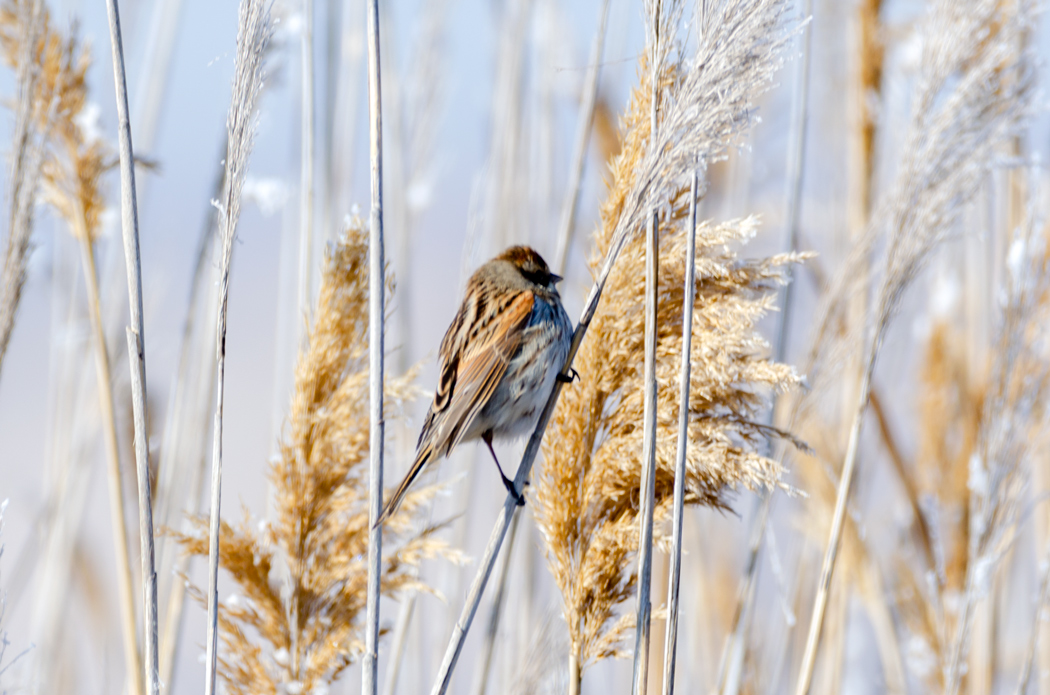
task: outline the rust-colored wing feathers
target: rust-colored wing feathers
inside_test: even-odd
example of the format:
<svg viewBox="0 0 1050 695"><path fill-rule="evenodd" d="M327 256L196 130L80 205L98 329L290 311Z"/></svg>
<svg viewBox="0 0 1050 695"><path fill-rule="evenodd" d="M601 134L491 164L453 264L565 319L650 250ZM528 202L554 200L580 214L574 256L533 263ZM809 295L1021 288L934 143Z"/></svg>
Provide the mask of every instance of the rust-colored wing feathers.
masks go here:
<svg viewBox="0 0 1050 695"><path fill-rule="evenodd" d="M508 296L507 305L490 314L499 320L478 322L476 317L485 315L485 308L469 303L462 306L445 336L440 349L440 377L434 400L425 418L413 464L404 479L390 498L376 524L382 524L398 508L409 488L429 461L449 454L469 431L475 420L493 394L504 375L510 362L520 348L533 307L534 295L527 290ZM476 327L469 335L464 335L463 324Z"/></svg>

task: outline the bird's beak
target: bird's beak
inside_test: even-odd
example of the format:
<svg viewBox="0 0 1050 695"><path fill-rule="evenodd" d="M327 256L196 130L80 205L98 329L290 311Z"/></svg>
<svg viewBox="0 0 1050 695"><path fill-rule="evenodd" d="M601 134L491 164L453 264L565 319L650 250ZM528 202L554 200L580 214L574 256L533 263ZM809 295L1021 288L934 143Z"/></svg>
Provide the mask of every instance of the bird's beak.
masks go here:
<svg viewBox="0 0 1050 695"><path fill-rule="evenodd" d="M550 276L550 280L552 284L556 284L562 281L563 277L559 275L551 273Z"/></svg>

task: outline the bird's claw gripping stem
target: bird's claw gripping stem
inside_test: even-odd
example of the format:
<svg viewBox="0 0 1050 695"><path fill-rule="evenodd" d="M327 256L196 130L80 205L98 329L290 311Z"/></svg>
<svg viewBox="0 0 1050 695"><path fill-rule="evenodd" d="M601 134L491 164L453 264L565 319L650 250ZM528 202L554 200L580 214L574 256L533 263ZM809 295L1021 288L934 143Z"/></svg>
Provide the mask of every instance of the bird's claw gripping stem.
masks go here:
<svg viewBox="0 0 1050 695"><path fill-rule="evenodd" d="M562 383L570 384L574 381L580 378L579 373L575 369L570 367L568 374L564 374L559 372L557 375L557 380Z"/></svg>
<svg viewBox="0 0 1050 695"><path fill-rule="evenodd" d="M513 481L503 475L503 482L507 490L514 498L517 506L521 507L525 505L525 499L523 494L518 492Z"/></svg>

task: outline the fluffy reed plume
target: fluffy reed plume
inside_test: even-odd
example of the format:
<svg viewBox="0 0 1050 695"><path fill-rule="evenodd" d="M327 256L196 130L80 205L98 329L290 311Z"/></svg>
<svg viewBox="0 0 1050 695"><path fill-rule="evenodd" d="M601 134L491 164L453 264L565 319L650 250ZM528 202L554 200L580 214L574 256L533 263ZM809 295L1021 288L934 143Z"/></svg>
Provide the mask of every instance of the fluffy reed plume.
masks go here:
<svg viewBox="0 0 1050 695"><path fill-rule="evenodd" d="M39 72L33 97L33 119L39 132L46 135L48 145L43 155L42 170L45 197L67 222L74 233L93 241L99 228L99 218L105 206L100 177L114 164L109 146L92 131L87 99L86 73L91 63L90 53L79 45L74 28L67 38L52 27L49 12L41 7L41 25L32 59ZM31 0L7 0L0 8L0 43L5 63L19 70L19 56L26 52L24 23Z"/></svg>
<svg viewBox="0 0 1050 695"><path fill-rule="evenodd" d="M285 438L268 475L274 491L272 521L253 525L247 517L240 527L222 524L220 564L239 585L242 596L220 604L219 618L224 651L219 657L219 671L231 693L311 692L333 681L360 652L367 572L365 557L369 529L367 500L369 439L368 396L368 231L363 221L354 219L345 237L328 249L310 341L300 354ZM419 586L408 568L436 555L456 560L460 557L433 537L433 528L391 545L383 559L382 591L388 595ZM414 512L437 491L429 486L409 495L401 510L384 526L395 534L410 530ZM406 399L414 397L413 373L387 380L384 394L388 417L395 416ZM188 552L199 556L208 554L207 516L196 517L197 534L175 536Z"/></svg>
<svg viewBox="0 0 1050 695"><path fill-rule="evenodd" d="M45 116L42 124L37 112L51 113L50 103L42 104L37 101L41 95L38 86L41 75L41 47L47 47L47 42L40 42L41 31L45 18L41 0L22 2L15 0L0 7L0 44L5 62L15 70L19 96L14 107L16 119L13 140L13 157L9 175L10 193L9 231L0 285L0 365L8 346L24 282L33 220L34 202L38 187L44 135L48 130L50 115Z"/></svg>
<svg viewBox="0 0 1050 695"><path fill-rule="evenodd" d="M991 0L938 0L930 9L925 25L922 57L908 132L902 148L903 157L892 185L875 210L864 237L858 241L825 298L821 322L810 360L809 378L816 387L801 405L804 418L818 402L826 404L830 413L840 410L841 404L828 397L829 385L838 381L844 355L857 350L856 340L868 339L864 350L871 365L903 294L939 245L951 232L965 209L959 202L970 200L989 171L996 149L1015 134L1030 112L1034 74L1028 52L1020 42L1031 18L1031 9L1025 1L1015 6ZM868 336L855 334L842 341L833 336L844 323L852 298L869 289L874 278L879 284ZM887 243L879 274L865 272L881 243Z"/></svg>
<svg viewBox="0 0 1050 695"><path fill-rule="evenodd" d="M618 607L634 593L636 576L630 561L637 549L642 440L644 244L641 234L631 234L605 287L601 303L574 364L581 380L564 394L554 414L544 446L545 466L534 487L534 510L546 544L548 562L562 594L571 643L570 678L578 682L582 669L593 661L622 654L620 641L632 624L633 613L617 617ZM662 111L656 148L649 147L651 92L645 58L639 70L640 79L622 123L623 149L613 162L609 192L602 209L602 223L593 236L591 268L596 275L603 259L623 230L640 229L642 212L652 204L661 209L657 369L658 391L656 521L669 518L673 487L686 240L683 231L688 203L688 178L695 166L716 160L745 124L751 112L751 99L765 87L778 64L783 3L761 0L724 3L704 34L695 57L667 63L661 79L667 108ZM773 305L782 267L798 258L790 255L742 262L730 247L753 236L758 222L750 218L721 224L703 223L697 228L697 269L686 503L725 507L730 488L778 485L780 470L776 463L758 453L759 443L776 431L757 423L768 393L798 384L794 370L765 358L768 348L754 325Z"/></svg>

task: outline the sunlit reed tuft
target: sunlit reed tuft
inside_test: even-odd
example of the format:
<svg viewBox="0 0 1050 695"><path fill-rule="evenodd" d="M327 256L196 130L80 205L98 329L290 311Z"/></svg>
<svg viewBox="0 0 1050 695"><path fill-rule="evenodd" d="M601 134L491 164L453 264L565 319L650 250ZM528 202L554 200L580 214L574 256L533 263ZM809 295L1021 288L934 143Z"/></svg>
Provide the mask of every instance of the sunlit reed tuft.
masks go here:
<svg viewBox="0 0 1050 695"><path fill-rule="evenodd" d="M574 364L581 379L562 395L545 441L543 470L534 483L535 514L545 540L549 565L562 595L571 644L570 680L579 678L583 668L597 660L622 655L622 642L635 617L618 609L635 592L636 574L631 562L638 547L639 488L642 466L644 239L638 234L631 235L604 289L601 303ZM622 125L622 150L614 161L601 224L592 237L591 270L594 274L624 224L637 228L639 204L661 194L657 374L658 392L656 502L657 541L667 542L660 524L671 516L677 419L689 180L674 176L717 159L732 141L741 119L777 64L780 3L728 3L698 52L707 63L669 60L662 76L662 90L670 95L667 117L661 116L661 141L685 138L687 145L666 160L649 149L651 91L645 62ZM760 453L766 439L779 433L759 423L769 395L800 382L795 370L768 359L769 347L757 330L756 322L773 308L784 265L800 259L792 254L744 262L735 250L757 231L756 218L698 224L686 504L727 507L729 490L741 487L753 489L779 485L780 466ZM696 109L723 81L735 78L720 31L747 30L734 49L754 57L733 99L705 112Z"/></svg>
<svg viewBox="0 0 1050 695"><path fill-rule="evenodd" d="M269 479L274 491L272 520L255 522L247 515L239 527L223 523L220 562L239 587L240 595L221 604L219 615L223 647L219 656L219 672L231 693L276 693L280 686L308 691L333 681L361 653L367 572L369 419L368 414L368 236L361 220L355 219L343 238L328 248L313 327L297 364L295 386L279 457L270 467ZM415 512L438 491L432 485L409 494L399 512L386 523L391 541L384 555L382 585L385 596L423 587L409 569L425 559L439 556L458 561L462 557L433 537L434 528L413 532ZM405 401L415 396L414 371L385 381L386 417L396 417ZM177 536L188 552L207 555L207 517L197 518L198 534Z"/></svg>

